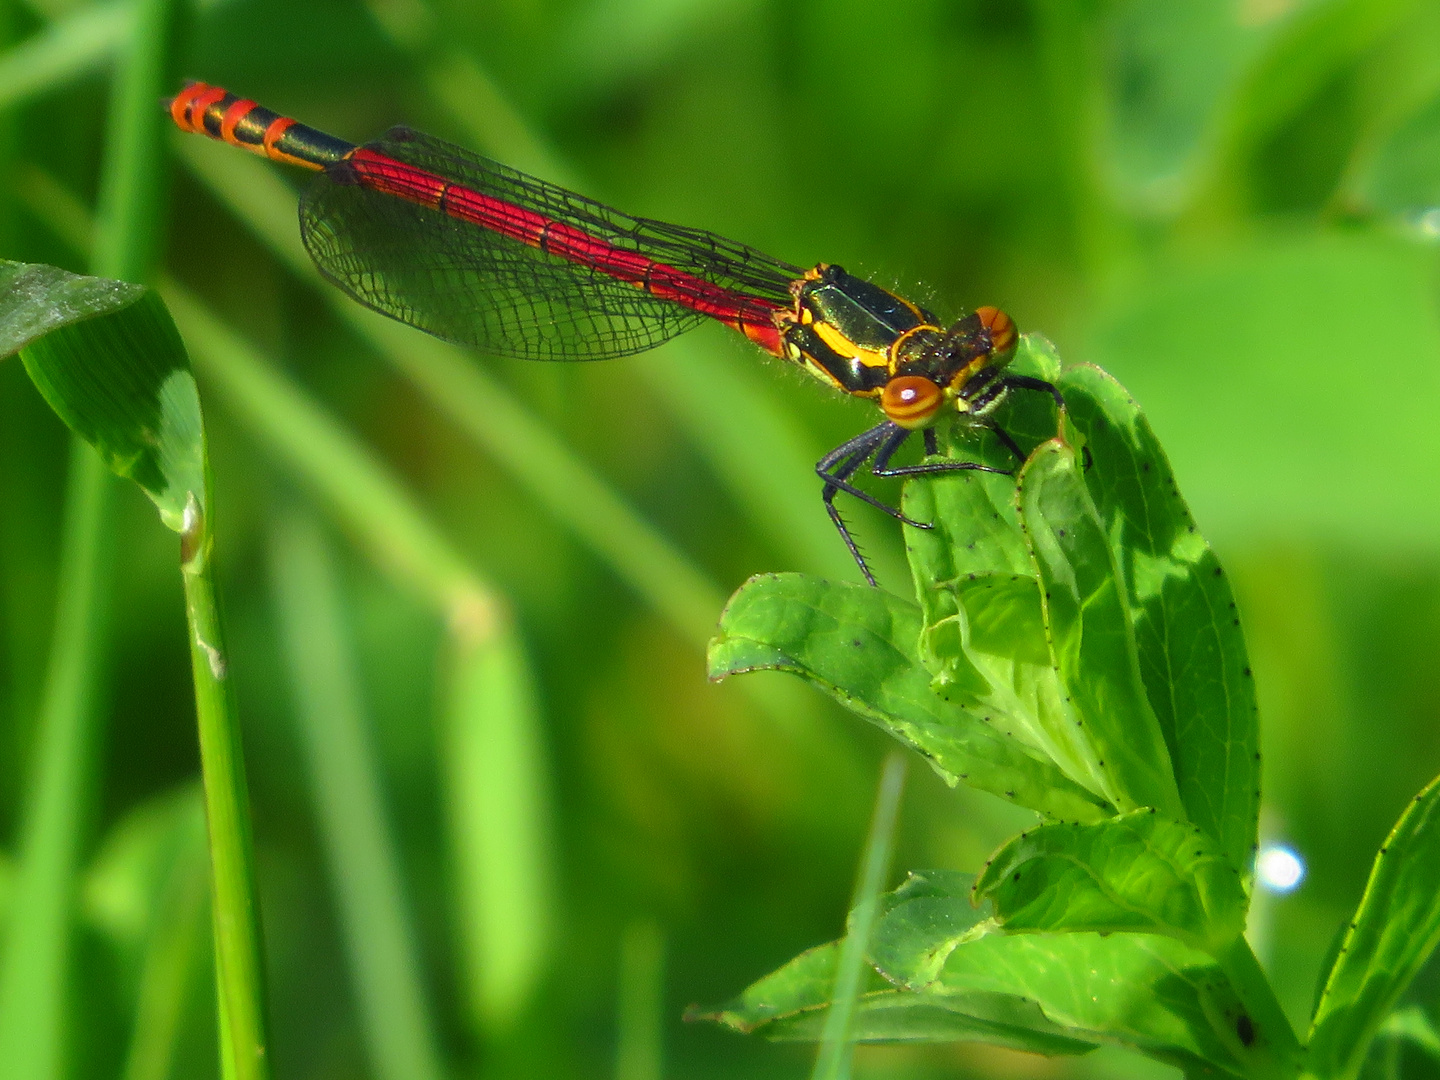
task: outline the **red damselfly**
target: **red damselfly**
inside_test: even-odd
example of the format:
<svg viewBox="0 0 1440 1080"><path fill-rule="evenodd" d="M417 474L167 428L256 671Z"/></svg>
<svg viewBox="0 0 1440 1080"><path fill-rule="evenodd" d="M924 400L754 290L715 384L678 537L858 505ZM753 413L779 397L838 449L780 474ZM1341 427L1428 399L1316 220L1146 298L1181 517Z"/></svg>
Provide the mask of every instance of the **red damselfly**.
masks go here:
<svg viewBox="0 0 1440 1080"><path fill-rule="evenodd" d="M345 142L205 83L192 83L167 105L178 127L321 173L300 201L303 243L324 276L361 304L438 337L500 355L537 360L595 360L647 351L710 317L733 328L772 355L792 361L836 390L876 401L885 419L823 456L816 466L826 510L869 584L876 582L833 500L842 490L917 528L930 528L850 483L863 467L877 477L903 477L969 470L1008 473L986 463L946 460L894 467L891 459L912 432L923 431L927 455L937 455L935 425L948 410L990 430L1019 461L1025 455L990 415L1010 389L1044 390L1064 405L1051 383L1005 371L1019 338L1011 318L995 307L980 307L946 327L928 310L829 263L803 269L703 230L635 217L402 126L363 146Z"/></svg>

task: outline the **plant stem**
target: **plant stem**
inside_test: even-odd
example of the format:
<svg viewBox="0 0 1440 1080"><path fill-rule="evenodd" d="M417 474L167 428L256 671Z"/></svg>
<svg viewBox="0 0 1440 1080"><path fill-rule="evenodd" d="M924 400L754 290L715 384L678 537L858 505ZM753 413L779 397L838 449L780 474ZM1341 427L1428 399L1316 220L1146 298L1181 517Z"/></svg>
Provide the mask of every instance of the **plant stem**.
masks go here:
<svg viewBox="0 0 1440 1080"><path fill-rule="evenodd" d="M1241 934L1231 943L1216 952L1215 957L1239 997L1253 1028L1253 1035L1248 1045L1240 1038L1236 1044L1252 1067L1252 1075L1291 1077L1298 1075L1304 1063L1304 1051L1274 993L1270 983L1247 940Z"/></svg>
<svg viewBox="0 0 1440 1080"><path fill-rule="evenodd" d="M211 857L215 957L222 1069L225 1080L267 1080L269 1073L264 1007L265 993L249 813L240 734L213 578L212 539L207 519L192 500L182 541L182 566Z"/></svg>
<svg viewBox="0 0 1440 1080"><path fill-rule="evenodd" d="M879 895L889 868L907 761L904 752L896 750L887 756L878 788L875 807L855 891L849 927L837 963L835 984L812 1080L844 1080L850 1076L851 1030L862 981L866 954L877 911Z"/></svg>

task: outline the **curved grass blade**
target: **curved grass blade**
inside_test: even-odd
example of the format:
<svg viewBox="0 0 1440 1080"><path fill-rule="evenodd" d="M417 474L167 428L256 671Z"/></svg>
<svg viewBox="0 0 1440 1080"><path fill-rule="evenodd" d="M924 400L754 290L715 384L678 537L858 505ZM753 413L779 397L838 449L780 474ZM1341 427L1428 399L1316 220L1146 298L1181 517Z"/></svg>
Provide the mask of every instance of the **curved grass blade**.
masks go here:
<svg viewBox="0 0 1440 1080"><path fill-rule="evenodd" d="M1075 723L1073 747L1084 756L1099 790L1121 810L1151 806L1176 819L1184 816L1165 742L1141 679L1131 613L1110 540L1082 478L1080 465L1072 448L1058 438L1037 448L1022 470L1016 494L1027 539L1041 583L1050 652Z"/></svg>
<svg viewBox="0 0 1440 1080"><path fill-rule="evenodd" d="M1220 842L1223 852L1248 882L1257 841L1260 789L1258 712L1244 636L1229 582L1182 499L1167 459L1138 406L1111 376L1089 365L1068 370L1058 382L1067 403L1067 415L1086 440L1084 480L1116 557L1132 620L1140 674L1151 707L1162 731L1186 816Z"/></svg>
<svg viewBox="0 0 1440 1080"><path fill-rule="evenodd" d="M134 20L136 4L125 0L81 7L0 55L0 108L7 108L66 83L106 62L127 37Z"/></svg>
<svg viewBox="0 0 1440 1080"><path fill-rule="evenodd" d="M164 306L147 289L130 305L61 326L26 346L22 354L31 376L61 417L95 446L115 472L134 478L156 504L166 524L182 533L182 576L185 587L214 880L217 982L221 998L222 1051L237 1080L263 1080L267 1075L263 981L247 801L235 706L227 674L226 650L215 600L203 426L187 355Z"/></svg>
<svg viewBox="0 0 1440 1080"><path fill-rule="evenodd" d="M915 651L923 620L917 606L878 589L860 585L835 584L802 575L784 574L754 577L731 598L722 615L719 633L707 655L712 680L758 669L785 670L802 676L924 756L948 784L960 781L1055 818L1093 821L1109 811L1104 802L1066 777L1050 762L987 721L985 713L936 695Z"/></svg>
<svg viewBox="0 0 1440 1080"><path fill-rule="evenodd" d="M1325 980L1312 1022L1310 1048L1319 1075L1346 1078L1357 1076L1372 1039L1412 980L1440 942L1440 782L1438 778L1419 793L1406 809L1379 850L1359 906L1344 935L1337 956Z"/></svg>
<svg viewBox="0 0 1440 1080"><path fill-rule="evenodd" d="M188 785L150 800L129 815L111 833L87 875L84 904L91 921L126 951L138 953L134 1019L122 1076L124 1080L169 1080L187 1010L200 986L201 964L209 941L207 859L203 799L198 786Z"/></svg>
<svg viewBox="0 0 1440 1080"><path fill-rule="evenodd" d="M316 523L292 513L277 523L272 538L271 573L276 607L296 701L297 725L309 767L311 789L339 909L355 996L371 1065L378 1080L437 1080L443 1073L422 985L417 945L404 900L399 863L382 798L376 762L368 739L352 649L345 635L346 620L332 558Z"/></svg>
<svg viewBox="0 0 1440 1080"><path fill-rule="evenodd" d="M875 805L856 884L846 936L841 942L830 1003L811 1080L842 1080L850 1075L854 1035L853 1026L867 953L877 914L879 895L889 870L906 771L906 759L900 751L892 751L885 760L877 792Z"/></svg>
<svg viewBox="0 0 1440 1080"><path fill-rule="evenodd" d="M516 625L507 617L455 636L444 679L445 792L454 854L458 917L467 966L468 1000L478 1030L496 1038L511 1032L533 1000L548 961L554 932L555 878L550 767L537 685Z"/></svg>
<svg viewBox="0 0 1440 1080"><path fill-rule="evenodd" d="M625 927L620 944L615 1069L614 1080L664 1080L665 982L665 944L663 931L653 919L635 919Z"/></svg>

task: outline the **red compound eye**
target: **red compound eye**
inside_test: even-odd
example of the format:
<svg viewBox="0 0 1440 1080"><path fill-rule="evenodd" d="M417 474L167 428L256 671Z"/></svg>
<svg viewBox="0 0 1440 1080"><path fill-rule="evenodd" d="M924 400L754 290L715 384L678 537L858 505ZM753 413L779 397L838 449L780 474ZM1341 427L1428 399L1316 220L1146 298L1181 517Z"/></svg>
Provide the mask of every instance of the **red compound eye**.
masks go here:
<svg viewBox="0 0 1440 1080"><path fill-rule="evenodd" d="M898 376L889 380L883 388L880 401L882 409L890 420L902 427L913 430L925 427L934 417L944 402L944 396L939 386L927 378L920 376Z"/></svg>
<svg viewBox="0 0 1440 1080"><path fill-rule="evenodd" d="M994 306L983 306L976 309L976 314L989 334L994 352L999 353L1007 352L1015 343L1018 335L1014 323L1006 313Z"/></svg>

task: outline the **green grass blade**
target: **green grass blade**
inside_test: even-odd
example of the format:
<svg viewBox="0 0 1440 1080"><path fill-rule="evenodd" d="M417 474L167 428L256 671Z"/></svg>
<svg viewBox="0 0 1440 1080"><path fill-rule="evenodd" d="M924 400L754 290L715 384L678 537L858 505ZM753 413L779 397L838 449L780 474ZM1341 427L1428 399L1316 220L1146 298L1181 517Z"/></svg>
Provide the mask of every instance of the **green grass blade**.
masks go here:
<svg viewBox="0 0 1440 1080"><path fill-rule="evenodd" d="M377 1080L439 1080L443 1073L422 982L420 959L404 896L399 861L385 809L377 763L368 737L353 648L346 636L347 621L333 559L316 523L293 512L276 523L271 540L271 579L294 696L297 725L308 769L315 811L339 911L352 982L370 1062Z"/></svg>
<svg viewBox="0 0 1440 1080"><path fill-rule="evenodd" d="M199 979L209 943L208 857L202 791L189 783L143 802L110 831L86 875L84 894L87 921L127 957L137 958L134 1023L121 1077L125 1080L169 1080L185 1023L202 984Z"/></svg>
<svg viewBox="0 0 1440 1080"><path fill-rule="evenodd" d="M172 283L162 289L202 372L250 427L323 498L379 564L451 620L463 624L492 620L490 591L432 525L402 486L374 457L245 342L183 288Z"/></svg>
<svg viewBox="0 0 1440 1080"><path fill-rule="evenodd" d="M59 1080L63 1073L62 1005L69 962L70 921L74 894L79 824L88 802L89 767L95 736L95 676L103 648L107 567L102 559L112 480L98 457L80 439L74 439L62 542L54 633L36 737L36 759L24 810L0 978L0 1073L18 1080Z"/></svg>
<svg viewBox="0 0 1440 1080"><path fill-rule="evenodd" d="M524 1001L540 970L548 934L549 878L545 855L553 846L542 820L530 812L544 802L543 765L529 693L518 644L511 639L503 603L430 522L406 491L372 455L185 291L172 284L165 289L199 364L251 428L328 504L379 565L430 603L448 621L456 645L445 724L455 745L449 758L450 813L461 892L462 925L467 941L473 999L482 1028L503 1027Z"/></svg>
<svg viewBox="0 0 1440 1080"><path fill-rule="evenodd" d="M529 1003L548 959L553 919L554 872L550 777L537 692L521 640L507 617L501 617L490 626L455 636L444 693L445 784L457 892L456 901L466 970L467 996L477 1030L495 1039L510 1032Z"/></svg>
<svg viewBox="0 0 1440 1080"><path fill-rule="evenodd" d="M103 554L111 479L101 461L77 439L73 442L55 629L37 747L36 777L25 819L10 941L0 972L0 1067L18 1080L49 1080L62 1070L61 1012L68 962L68 935L74 895L79 823L86 803L86 778L95 736L94 685L104 644L105 595ZM135 23L123 15L120 26L90 23L87 34L45 39L11 68L10 90L32 88L57 77L63 59L86 55L104 54L126 29L130 30L126 56L116 81L103 196L132 231L104 240L94 268L105 277L138 278L149 252L137 242L154 224L144 210L159 175L153 153L155 119L139 117L140 95L159 96L164 50L149 39L169 20L169 0L149 0ZM107 45L94 45L108 33L115 35Z"/></svg>
<svg viewBox="0 0 1440 1080"><path fill-rule="evenodd" d="M137 4L127 1L84 7L55 22L0 56L0 108L6 108L61 85L98 67L108 60L129 34Z"/></svg>
<svg viewBox="0 0 1440 1080"><path fill-rule="evenodd" d="M615 1080L662 1080L664 1061L663 1037L665 1000L664 991L664 937L661 928L653 919L639 919L626 926L620 941Z"/></svg>
<svg viewBox="0 0 1440 1080"><path fill-rule="evenodd" d="M871 936L877 916L879 897L889 870L906 771L906 759L899 751L893 751L886 759L878 788L875 807L856 886L847 936L842 943L822 1039L811 1080L843 1080L849 1076L853 1039L852 1028Z"/></svg>

